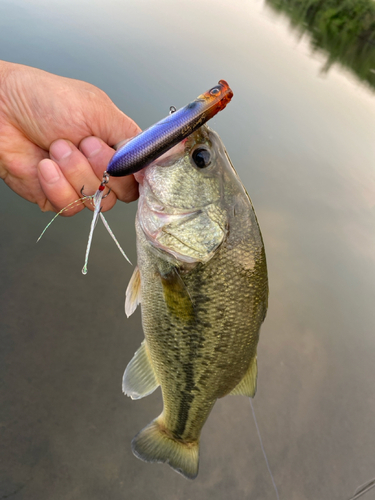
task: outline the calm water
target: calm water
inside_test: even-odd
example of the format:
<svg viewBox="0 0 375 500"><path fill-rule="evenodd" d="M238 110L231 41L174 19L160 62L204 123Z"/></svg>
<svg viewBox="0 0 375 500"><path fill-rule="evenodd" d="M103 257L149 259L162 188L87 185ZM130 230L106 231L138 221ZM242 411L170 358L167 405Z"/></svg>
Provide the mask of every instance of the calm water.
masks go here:
<svg viewBox="0 0 375 500"><path fill-rule="evenodd" d="M300 39L290 31L287 18L276 16L263 1L177 0L38 1L2 0L0 7L0 59L23 63L95 84L107 92L117 105L145 128L166 115L171 104L180 107L224 77L236 93L232 103L210 123L219 132L254 203L265 240L271 289L268 317L262 329L259 350L259 385L254 404L268 457L282 500L348 499L357 487L375 475L375 93L348 71L334 65L327 74L321 72L327 58L322 54L312 54L307 37ZM123 310L124 292L132 271L101 226L97 228L87 277L81 272L91 213L56 221L37 246L35 241L50 217L0 184L1 205L0 332L0 440L0 497L21 500L183 499L275 499L274 491L262 456L248 400L239 396L218 401L202 433L200 475L190 483L166 466L146 464L133 457L130 446L131 438L162 410L160 392L135 403L121 394L121 374L143 338L139 311L126 321ZM136 261L133 222L137 204L116 206L107 217L132 261ZM363 498L375 499L374 489Z"/></svg>

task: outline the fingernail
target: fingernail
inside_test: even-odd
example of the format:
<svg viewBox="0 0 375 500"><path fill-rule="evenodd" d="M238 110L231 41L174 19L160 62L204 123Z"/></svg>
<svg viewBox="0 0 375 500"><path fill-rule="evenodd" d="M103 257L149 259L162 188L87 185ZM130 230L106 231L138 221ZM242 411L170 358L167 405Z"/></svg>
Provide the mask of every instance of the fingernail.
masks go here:
<svg viewBox="0 0 375 500"><path fill-rule="evenodd" d="M82 141L80 145L80 149L83 153L88 159L96 155L102 148L102 141L97 138L92 136L84 139Z"/></svg>
<svg viewBox="0 0 375 500"><path fill-rule="evenodd" d="M54 162L48 159L45 159L40 162L38 167L39 171L43 178L48 184L52 184L56 182L60 179L60 173Z"/></svg>
<svg viewBox="0 0 375 500"><path fill-rule="evenodd" d="M59 161L60 161L67 158L72 152L72 150L69 144L64 140L57 140L57 141L53 143L50 147L50 155L54 160Z"/></svg>
<svg viewBox="0 0 375 500"><path fill-rule="evenodd" d="M117 151L119 149L131 140L131 138L127 138L129 139L125 139L119 142L113 146L113 150L114 149Z"/></svg>

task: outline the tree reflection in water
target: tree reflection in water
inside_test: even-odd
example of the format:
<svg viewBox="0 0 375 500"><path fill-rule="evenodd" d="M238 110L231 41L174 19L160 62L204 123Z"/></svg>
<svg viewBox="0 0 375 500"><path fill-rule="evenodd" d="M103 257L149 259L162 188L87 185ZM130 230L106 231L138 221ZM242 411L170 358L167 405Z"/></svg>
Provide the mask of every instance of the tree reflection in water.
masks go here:
<svg viewBox="0 0 375 500"><path fill-rule="evenodd" d="M328 58L322 70L326 73L334 63L338 63L351 70L363 81L367 82L375 90L375 2L371 0L266 0L266 2L275 12L287 14L291 20L291 26L302 35L308 32L311 36L311 43L313 50L328 52Z"/></svg>

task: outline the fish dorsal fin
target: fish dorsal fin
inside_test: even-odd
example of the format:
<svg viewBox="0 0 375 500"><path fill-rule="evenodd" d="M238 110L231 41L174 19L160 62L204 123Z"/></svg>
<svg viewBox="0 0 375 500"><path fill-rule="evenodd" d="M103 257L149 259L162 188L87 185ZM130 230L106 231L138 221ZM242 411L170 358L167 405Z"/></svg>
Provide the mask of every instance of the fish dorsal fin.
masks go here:
<svg viewBox="0 0 375 500"><path fill-rule="evenodd" d="M159 385L153 367L149 351L145 340L141 345L127 366L124 374L122 387L124 394L129 396L133 399L140 399L152 393Z"/></svg>
<svg viewBox="0 0 375 500"><path fill-rule="evenodd" d="M164 293L164 299L170 313L181 320L187 322L194 320L195 316L194 306L188 290L180 274L175 267L166 274L161 275L161 279Z"/></svg>
<svg viewBox="0 0 375 500"><path fill-rule="evenodd" d="M250 365L245 375L239 383L230 393L230 395L242 395L250 397L254 397L256 392L257 386L257 356L255 355L251 361Z"/></svg>
<svg viewBox="0 0 375 500"><path fill-rule="evenodd" d="M141 281L140 272L138 266L136 266L133 273L126 290L125 307L125 311L127 318L134 312L138 305L141 301Z"/></svg>

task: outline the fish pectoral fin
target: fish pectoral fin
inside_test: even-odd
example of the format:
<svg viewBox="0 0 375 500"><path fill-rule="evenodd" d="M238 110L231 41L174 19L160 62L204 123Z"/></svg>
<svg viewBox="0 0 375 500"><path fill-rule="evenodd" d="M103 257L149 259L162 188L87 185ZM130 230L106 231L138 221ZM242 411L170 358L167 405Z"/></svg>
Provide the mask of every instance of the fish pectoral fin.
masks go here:
<svg viewBox="0 0 375 500"><path fill-rule="evenodd" d="M239 383L230 393L230 395L242 395L250 397L254 397L256 392L257 386L257 375L258 371L257 366L257 356L255 355L251 362L249 367L245 375Z"/></svg>
<svg viewBox="0 0 375 500"><path fill-rule="evenodd" d="M199 463L199 441L186 443L173 438L165 427L162 416L161 415L136 435L132 441L132 450L135 456L147 462L156 462L167 463L175 470L184 476L189 479L195 479L198 473Z"/></svg>
<svg viewBox="0 0 375 500"><path fill-rule="evenodd" d="M127 318L134 312L138 305L141 301L141 281L140 272L138 266L136 266L133 273L126 290L125 307L125 311Z"/></svg>
<svg viewBox="0 0 375 500"><path fill-rule="evenodd" d="M160 275L162 283L165 302L170 313L181 320L188 322L195 319L194 305L184 282L177 269L173 268L168 274Z"/></svg>
<svg viewBox="0 0 375 500"><path fill-rule="evenodd" d="M126 368L123 378L122 389L125 395L129 396L133 399L140 399L152 393L159 386L154 369L153 368L151 359L146 341L143 341L140 347L136 352Z"/></svg>

